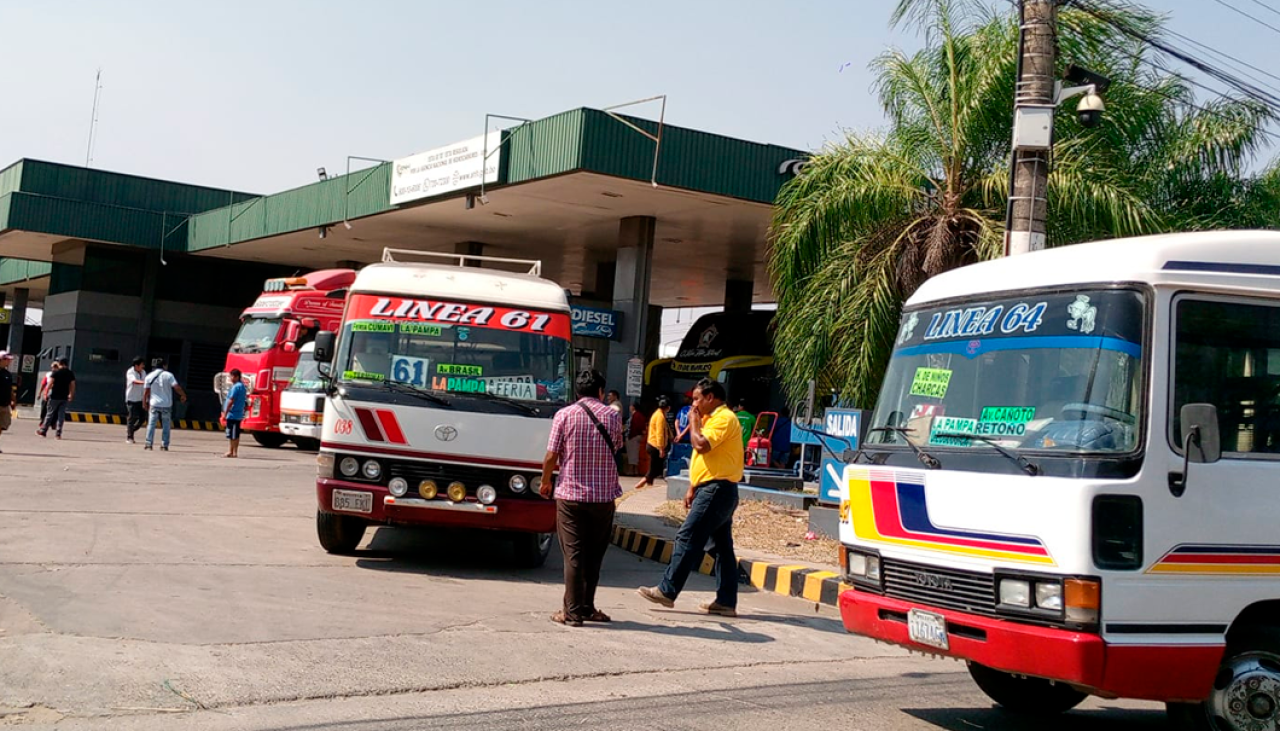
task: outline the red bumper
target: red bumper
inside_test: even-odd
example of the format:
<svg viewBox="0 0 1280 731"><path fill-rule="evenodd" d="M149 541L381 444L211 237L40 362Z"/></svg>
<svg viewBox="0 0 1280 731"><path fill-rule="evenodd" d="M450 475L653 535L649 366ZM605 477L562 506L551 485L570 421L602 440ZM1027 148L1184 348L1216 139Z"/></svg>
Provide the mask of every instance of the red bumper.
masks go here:
<svg viewBox="0 0 1280 731"><path fill-rule="evenodd" d="M497 512L491 513L434 509L385 504L389 493L386 488L333 479L318 479L316 488L319 510L332 513L332 492L334 488L373 493L372 514L350 513L377 523L417 526L454 527L544 533L554 532L556 527L556 510L554 501L537 498L500 498L493 504ZM437 498L441 506L448 505L448 500Z"/></svg>
<svg viewBox="0 0 1280 731"><path fill-rule="evenodd" d="M1050 679L1089 689L1096 695L1162 701L1199 701L1208 696L1224 650L1223 645L1111 645L1095 634L1029 625L919 605L852 589L840 595L839 607L847 631L905 647L967 660L1007 672ZM910 608L920 608L946 617L950 651L943 651L910 641L906 617Z"/></svg>

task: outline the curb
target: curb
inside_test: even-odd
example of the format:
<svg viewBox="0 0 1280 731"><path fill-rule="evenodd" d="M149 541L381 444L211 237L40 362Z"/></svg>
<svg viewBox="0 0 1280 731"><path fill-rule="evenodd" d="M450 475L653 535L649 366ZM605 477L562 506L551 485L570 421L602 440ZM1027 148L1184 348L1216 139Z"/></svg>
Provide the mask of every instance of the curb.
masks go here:
<svg viewBox="0 0 1280 731"><path fill-rule="evenodd" d="M71 412L67 413L67 421L78 423L109 424L121 426L125 424L125 418L119 415ZM210 421L181 420L175 419L172 423L172 428L189 430L222 431L222 427L216 422Z"/></svg>
<svg viewBox="0 0 1280 731"><path fill-rule="evenodd" d="M738 563L739 580L760 590L795 597L830 606L837 606L840 593L852 587L839 581L838 573L794 565L780 564L739 558ZM615 524L611 540L612 544L629 552L660 563L669 564L674 546L674 541ZM698 572L708 575L713 574L714 562L711 556L705 554Z"/></svg>

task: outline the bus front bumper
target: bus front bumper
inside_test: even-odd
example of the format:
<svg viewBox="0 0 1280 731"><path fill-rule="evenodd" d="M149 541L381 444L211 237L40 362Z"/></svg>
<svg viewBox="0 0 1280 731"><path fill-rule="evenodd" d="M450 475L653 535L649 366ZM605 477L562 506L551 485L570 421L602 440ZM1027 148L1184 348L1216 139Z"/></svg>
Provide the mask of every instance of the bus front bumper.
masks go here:
<svg viewBox="0 0 1280 731"><path fill-rule="evenodd" d="M316 485L318 506L321 511L361 517L371 522L413 526L453 527L541 533L555 532L556 526L556 506L554 501L536 497L520 498L500 498L491 506L484 506L473 500L453 503L442 497L428 501L412 494L399 498L390 495L385 487L333 479L319 478ZM353 510L334 510L334 489L350 493L370 493L369 512Z"/></svg>
<svg viewBox="0 0 1280 731"><path fill-rule="evenodd" d="M1021 623L924 606L854 589L841 593L838 606L847 631L921 652L967 660L1006 672L1062 682L1104 697L1141 699L1167 702L1204 700L1209 694L1224 651L1224 645L1146 645L1109 643L1097 634ZM943 650L911 641L907 623L908 611L915 608L941 615L946 619L949 650Z"/></svg>

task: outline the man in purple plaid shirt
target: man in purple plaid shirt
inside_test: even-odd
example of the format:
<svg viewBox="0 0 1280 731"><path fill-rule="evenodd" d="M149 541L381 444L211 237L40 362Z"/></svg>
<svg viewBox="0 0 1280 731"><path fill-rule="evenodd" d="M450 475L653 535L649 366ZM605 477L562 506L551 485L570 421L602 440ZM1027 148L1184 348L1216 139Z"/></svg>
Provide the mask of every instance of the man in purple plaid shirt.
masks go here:
<svg viewBox="0 0 1280 731"><path fill-rule="evenodd" d="M557 503L557 531L564 558L565 593L563 608L551 616L553 621L570 626L581 627L584 621L609 622L610 618L595 607L595 596L602 562L609 544L617 498L621 495L615 456L617 449L623 446L623 427L620 414L602 402L605 380L600 371L588 370L578 374L575 385L578 401L555 414L544 463L540 492L544 498L552 498L552 485ZM553 472L559 468L559 481L553 484Z"/></svg>

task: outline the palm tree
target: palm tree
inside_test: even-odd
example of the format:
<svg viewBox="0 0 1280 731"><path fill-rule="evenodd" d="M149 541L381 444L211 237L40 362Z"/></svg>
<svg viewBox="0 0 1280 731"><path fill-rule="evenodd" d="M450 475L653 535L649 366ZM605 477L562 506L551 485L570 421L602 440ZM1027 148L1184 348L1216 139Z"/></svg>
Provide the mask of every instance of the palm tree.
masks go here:
<svg viewBox="0 0 1280 731"><path fill-rule="evenodd" d="M903 302L924 280L943 271L1002 254L1018 32L1016 20L966 0L900 0L891 24L909 24L925 30L924 49L911 55L891 49L873 61L878 96L888 119L888 128L876 133L850 133L843 142L826 147L779 193L773 218L770 270L780 309L774 338L779 370L788 393L798 399L812 379L862 407L872 406L892 347ZM1049 246L1100 238L1173 230L1261 224L1274 221L1280 173L1252 182L1241 177L1259 148L1271 112L1250 102L1224 100L1192 107L1193 93L1182 79L1153 70L1150 52L1095 16L1067 9L1059 17L1059 57L1112 77L1103 126L1085 130L1069 110L1058 113L1049 192ZM1135 6L1112 4L1112 15L1147 34L1159 33L1159 18Z"/></svg>

